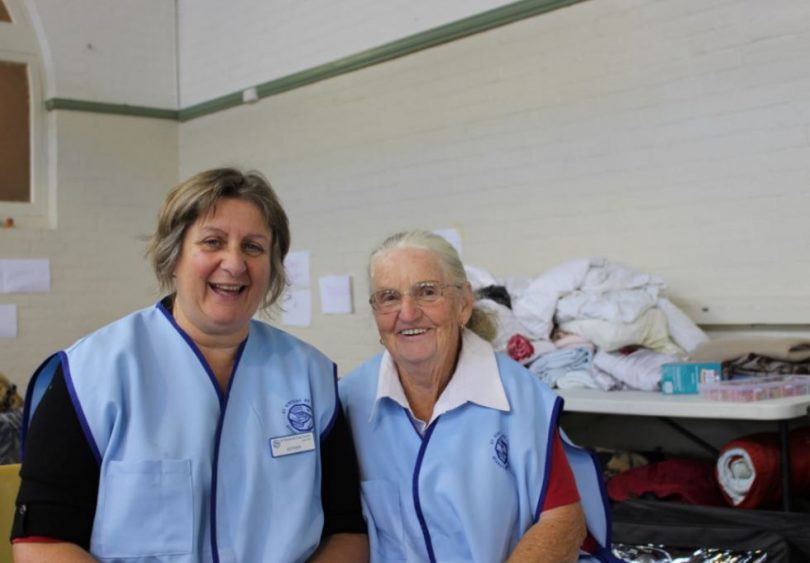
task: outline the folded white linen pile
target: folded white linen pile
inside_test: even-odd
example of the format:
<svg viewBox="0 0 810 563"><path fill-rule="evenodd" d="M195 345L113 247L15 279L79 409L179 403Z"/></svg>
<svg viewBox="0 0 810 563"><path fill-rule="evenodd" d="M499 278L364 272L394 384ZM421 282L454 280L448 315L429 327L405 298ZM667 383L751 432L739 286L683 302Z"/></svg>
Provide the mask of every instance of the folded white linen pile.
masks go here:
<svg viewBox="0 0 810 563"><path fill-rule="evenodd" d="M592 367L589 357L586 364L565 366L558 363L572 358L571 354L546 359L534 368L553 386L590 387L603 389L628 388L656 391L660 378L660 365L666 362L683 360L693 350L708 339L705 333L662 294L666 286L659 276L642 273L603 257L575 259L557 266L532 279L499 279L482 269L468 266L466 270L473 289L485 296L486 289L496 287L501 294L508 292L508 302L500 303L488 298L479 298L475 305L491 313L496 323L495 349L510 353L514 359L528 366L564 347L558 344L560 333L577 336L598 352L616 353L615 357ZM639 347L647 350L623 362L627 352ZM635 371L625 372L631 364Z"/></svg>

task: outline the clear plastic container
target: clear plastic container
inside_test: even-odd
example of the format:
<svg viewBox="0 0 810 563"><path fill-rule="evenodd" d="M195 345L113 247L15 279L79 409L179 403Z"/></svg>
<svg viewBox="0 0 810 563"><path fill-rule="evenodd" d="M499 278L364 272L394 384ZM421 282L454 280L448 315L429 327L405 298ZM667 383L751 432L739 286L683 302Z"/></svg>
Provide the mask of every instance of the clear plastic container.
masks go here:
<svg viewBox="0 0 810 563"><path fill-rule="evenodd" d="M730 380L700 384L699 389L700 395L707 399L723 401L746 402L810 394L810 375L783 375L775 374L742 379Z"/></svg>

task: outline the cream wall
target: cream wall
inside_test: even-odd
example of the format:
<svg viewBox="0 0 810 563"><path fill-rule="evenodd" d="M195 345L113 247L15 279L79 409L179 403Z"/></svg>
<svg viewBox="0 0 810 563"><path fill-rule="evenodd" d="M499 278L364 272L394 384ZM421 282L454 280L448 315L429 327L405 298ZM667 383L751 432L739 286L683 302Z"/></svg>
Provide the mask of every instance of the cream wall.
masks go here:
<svg viewBox="0 0 810 563"><path fill-rule="evenodd" d="M186 107L341 58L420 32L514 2L510 0L387 0L383 2L372 0L311 0L294 2L231 0L225 5L216 0L177 0L180 105Z"/></svg>
<svg viewBox="0 0 810 563"><path fill-rule="evenodd" d="M21 45L31 64L35 140L43 142L36 146L34 173L34 199L51 201L39 221L18 206L0 204L0 217L14 216L18 228L0 230L0 258L48 258L51 271L51 291L46 294L3 294L1 302L17 306L18 338L0 340L0 370L23 387L36 366L48 355L69 345L81 336L130 311L154 302L156 285L143 257L144 243L138 238L151 232L157 207L167 189L177 181L177 122L68 111L46 112L38 100L54 96L109 103L176 107L175 26L173 3L161 1L126 2L27 0L5 0L15 23L6 25L8 45L0 41L0 56L14 55Z"/></svg>
<svg viewBox="0 0 810 563"><path fill-rule="evenodd" d="M54 221L46 228L20 217L19 211L0 204L0 216L16 216L18 229L0 231L0 256L4 258L45 257L51 261L52 291L46 295L6 294L1 302L17 305L19 337L15 339L0 339L0 370L23 386L34 369L49 354L66 346L84 334L132 310L152 303L157 296L154 279L143 257L144 243L140 238L151 231L158 206L167 189L178 181L177 122L69 111L39 112L35 115L47 121L45 151L52 156L37 172L37 195L52 188ZM5 0L15 18L14 37L25 37L26 52L42 63L34 68L45 99L64 98L80 101L174 109L178 108L178 3L161 0L78 0L67 3L51 0ZM324 63L352 49L363 49L495 6L505 4L506 0L453 0L436 9L424 2L420 5L392 4L390 13L368 5L363 13L370 17L351 29L352 44L339 47L334 43L347 37L347 29L324 43L322 39L338 20L325 16L331 5L321 2L323 10L297 12L294 4L273 6L259 2L230 6L223 27L231 42L206 42L212 35L208 27L221 19L222 6L210 2L185 9L182 24L188 49L197 53L185 65L188 75L205 81L193 85L204 99L230 90L234 85L220 73L238 58L246 62L238 66L251 83L278 77L265 74L266 59L290 61L299 50L289 48L296 33L288 36L282 53L271 32L251 36L257 44L239 44L240 49L229 51L245 22L275 26L280 12L290 32L293 19L312 16L311 21L294 20L295 29L312 29L316 20L322 28L311 39L320 41L315 59L307 48L296 67ZM0 50L8 54L9 47L0 40Z"/></svg>
<svg viewBox="0 0 810 563"><path fill-rule="evenodd" d="M169 185L200 169L229 162L259 168L270 176L292 216L294 249L311 250L313 275L352 274L357 314L326 317L316 312L311 328L293 330L331 354L345 371L379 348L366 305L365 259L372 245L396 229L456 227L463 235L466 261L502 276L533 275L573 257L601 254L664 277L676 298L700 321L711 325L765 323L802 331L808 328L810 224L805 218L810 196L810 31L810 4L802 0L590 1L187 123L64 111L51 112L58 219L57 230L21 229L0 232L1 256L50 258L54 291L46 295L6 295L2 301L19 305L20 337L0 344L1 369L22 384L44 356L122 314L152 302L157 293L137 236L150 232L158 204ZM88 33L70 35L77 13L66 13L64 31L53 13L47 17L59 79L55 95L108 102L163 106L172 100L171 59L172 26L151 22L150 17L171 17L163 2L136 16L131 3L116 14L93 13ZM260 56L249 50L219 55L209 50L212 65L242 65L246 83L273 79L262 70L272 51ZM118 54L103 65L85 69L85 82L72 82L70 69L90 65L94 55L80 51L80 41L98 36ZM144 50L125 51L128 23L143 30ZM204 99L230 84L212 81L196 86ZM413 33L426 27L397 27L382 16L375 25ZM134 84L140 58L157 60ZM324 46L310 62L323 63L335 52ZM49 0L25 0L42 8L62 9ZM202 71L202 62L189 63L187 79ZM329 20L322 19L322 35L329 35Z"/></svg>
<svg viewBox="0 0 810 563"><path fill-rule="evenodd" d="M157 297L155 279L143 257L145 243L139 238L151 232L158 207L165 193L177 180L177 126L175 122L64 111L50 114L55 137L58 210L58 229L5 229L0 232L0 255L4 258L48 258L51 270L51 292L46 294L4 294L1 302L17 304L19 338L0 340L0 370L23 387L36 367L46 356L67 346L83 335L127 313L150 304Z"/></svg>
<svg viewBox="0 0 810 563"><path fill-rule="evenodd" d="M268 173L291 215L294 249L311 251L313 282L325 274L352 274L357 314L342 316L315 315L311 327L294 331L324 349L346 370L379 349L366 303L365 258L372 245L397 229L455 227L462 232L466 261L502 276L532 275L577 256L602 255L664 277L676 299L702 322L716 324L763 323L808 326L810 225L805 216L810 205L810 32L810 4L802 0L778 0L773 2L684 0L677 2L616 0L590 1L231 110L181 124L179 135L180 175L185 176L201 168L229 162L254 167Z"/></svg>
<svg viewBox="0 0 810 563"><path fill-rule="evenodd" d="M174 2L163 0L14 0L25 5L39 36L47 75L46 98L57 97L116 104L125 104L170 109L177 109L176 7Z"/></svg>

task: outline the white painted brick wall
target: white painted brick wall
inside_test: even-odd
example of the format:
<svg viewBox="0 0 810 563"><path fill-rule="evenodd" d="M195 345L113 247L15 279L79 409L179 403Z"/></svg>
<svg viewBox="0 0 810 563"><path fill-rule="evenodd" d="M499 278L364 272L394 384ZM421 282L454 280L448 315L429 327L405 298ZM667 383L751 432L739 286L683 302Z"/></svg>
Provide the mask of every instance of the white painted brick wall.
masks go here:
<svg viewBox="0 0 810 563"><path fill-rule="evenodd" d="M177 182L177 124L169 121L100 115L66 111L57 113L58 229L48 230L19 228L0 230L0 255L4 258L49 258L51 271L51 292L46 294L3 294L0 302L17 304L19 338L0 340L0 370L22 386L41 361L50 354L69 345L83 335L129 312L153 303L157 297L156 283L144 255L145 243L139 238L152 232L159 205L168 189Z"/></svg>
<svg viewBox="0 0 810 563"><path fill-rule="evenodd" d="M225 4L212 0L177 0L180 65L180 106L185 107L350 55L481 12L510 3L510 0L445 0L441 2L394 0L379 2L368 0L311 0L291 2L247 0L233 0Z"/></svg>
<svg viewBox="0 0 810 563"><path fill-rule="evenodd" d="M405 227L457 227L463 234L467 261L501 275L532 275L575 256L604 255L665 277L677 299L708 303L731 322L797 322L809 301L810 223L805 219L810 197L810 66L809 4L801 0L592 1L182 125L163 121L57 112L59 226L56 231L14 230L0 234L0 255L51 258L54 292L47 295L10 295L3 300L20 306L20 339L0 342L1 369L21 383L44 356L120 315L153 302L156 287L138 236L150 232L163 193L177 180L178 146L181 177L221 163L243 164L265 170L279 191L292 217L294 248L312 251L313 278L330 273L352 273L357 315L315 316L312 328L294 331L327 351L345 371L379 348L366 305L365 261L369 249L387 234ZM72 43L69 24L56 42L59 96L165 107L165 61L156 62L154 81L124 77L131 85L113 96L111 88L135 57L163 51L168 31L150 18L167 12L163 3L136 16L106 15L107 40L146 47L128 54L105 52L118 62L83 70L89 59ZM232 65L245 86L300 67L260 67L268 63L309 66L352 52L332 50L326 22L307 58L299 58L290 34L281 45L286 57L250 56L237 27L229 29L241 49L189 49L188 56L208 57L211 78ZM460 17L459 6L425 20L409 18L404 4L371 22L363 22L350 34L379 43ZM234 89L201 77L189 90L203 99ZM146 35L129 40L127 18ZM316 6L302 1L287 17ZM213 13L213 4L201 7L202 23ZM184 68L203 72L204 57ZM36 0L38 7L53 7L60 16L58 3ZM64 13L63 22L79 21L78 15ZM361 33L363 25L381 35Z"/></svg>
<svg viewBox="0 0 810 563"><path fill-rule="evenodd" d="M42 47L49 62L51 82L47 84L47 97L58 97L118 104L125 104L170 109L177 109L176 7L174 2L165 0L69 0L27 0L41 24L46 43Z"/></svg>
<svg viewBox="0 0 810 563"><path fill-rule="evenodd" d="M310 328L294 331L331 354L345 371L379 348L366 303L365 260L373 245L397 229L457 227L463 234L466 260L501 276L534 275L571 258L599 254L663 277L678 301L711 306L706 319L731 323L809 323L810 224L810 66L810 4L804 0L776 0L766 3L747 0L617 0L587 2L229 111L180 125L180 176L224 162L253 166L269 174L291 215L294 248L311 250L313 277L336 273L353 274L357 315L315 317ZM205 99L212 89L188 83L187 88Z"/></svg>

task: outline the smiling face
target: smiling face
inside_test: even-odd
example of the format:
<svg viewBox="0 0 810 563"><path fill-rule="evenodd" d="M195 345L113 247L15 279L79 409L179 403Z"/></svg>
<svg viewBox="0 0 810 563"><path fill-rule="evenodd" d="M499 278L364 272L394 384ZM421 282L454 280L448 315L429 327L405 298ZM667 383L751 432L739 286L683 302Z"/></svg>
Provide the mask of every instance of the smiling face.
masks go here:
<svg viewBox="0 0 810 563"><path fill-rule="evenodd" d="M414 248L399 248L388 251L377 259L372 267L372 292L387 289L398 290L403 297L401 310L387 314L375 312L375 319L382 342L391 355L401 374L433 374L439 377L448 377L452 372L459 349L461 325L468 321L472 310L472 294L468 284L460 289L449 287L444 290L444 297L433 304L418 306L408 294L411 287L421 281L437 281L447 284L448 280L440 261L431 251Z"/></svg>
<svg viewBox="0 0 810 563"><path fill-rule="evenodd" d="M179 258L174 271L176 292L173 314L177 322L197 344L209 345L238 343L246 337L250 320L257 310L267 290L270 278L270 264L271 234L259 209L252 203L238 199L223 199L218 201L211 213L196 220L185 233Z"/></svg>

